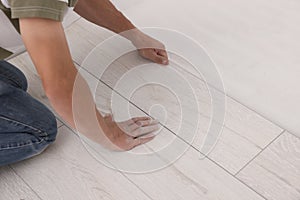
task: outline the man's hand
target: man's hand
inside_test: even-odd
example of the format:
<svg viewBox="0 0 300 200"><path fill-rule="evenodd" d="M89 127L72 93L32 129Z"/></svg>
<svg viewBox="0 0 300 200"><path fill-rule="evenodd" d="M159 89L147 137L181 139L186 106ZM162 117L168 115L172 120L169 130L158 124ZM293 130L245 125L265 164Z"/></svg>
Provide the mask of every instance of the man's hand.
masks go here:
<svg viewBox="0 0 300 200"><path fill-rule="evenodd" d="M142 57L158 64L168 65L169 63L167 52L166 53L165 47L162 43L155 39L141 32L140 32L134 36L136 37L132 39L132 42L138 50L139 53Z"/></svg>
<svg viewBox="0 0 300 200"><path fill-rule="evenodd" d="M109 144L108 148L112 150L119 151L124 151L130 150L139 145L146 143L150 141L155 137L154 133L158 130L160 126L157 120L153 120L149 117L140 117L134 118L130 120L122 122L114 122L112 115L104 116L104 121L103 130L106 136L112 144Z"/></svg>
<svg viewBox="0 0 300 200"><path fill-rule="evenodd" d="M108 0L79 0L74 9L74 11L84 18L93 23L106 28L118 34L120 34L131 41L139 50L139 54L144 58L159 64L167 65L169 62L167 53L163 44L138 30L121 12L117 10L115 6ZM144 48L148 46L150 48Z"/></svg>

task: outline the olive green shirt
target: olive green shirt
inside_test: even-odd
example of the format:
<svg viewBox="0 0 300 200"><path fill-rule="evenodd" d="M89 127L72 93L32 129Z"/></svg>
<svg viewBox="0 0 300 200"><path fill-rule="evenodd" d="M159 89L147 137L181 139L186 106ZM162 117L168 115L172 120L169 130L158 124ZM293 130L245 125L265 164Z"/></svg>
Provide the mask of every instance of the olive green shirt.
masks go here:
<svg viewBox="0 0 300 200"><path fill-rule="evenodd" d="M10 9L5 7L0 0L0 8L10 20L18 32L20 32L18 19L21 18L32 18L30 17L44 18L58 21L62 21L68 7L74 7L78 0L68 0L68 3L61 0L8 0L8 5L9 3ZM0 47L0 60L8 57L9 54L10 53Z"/></svg>

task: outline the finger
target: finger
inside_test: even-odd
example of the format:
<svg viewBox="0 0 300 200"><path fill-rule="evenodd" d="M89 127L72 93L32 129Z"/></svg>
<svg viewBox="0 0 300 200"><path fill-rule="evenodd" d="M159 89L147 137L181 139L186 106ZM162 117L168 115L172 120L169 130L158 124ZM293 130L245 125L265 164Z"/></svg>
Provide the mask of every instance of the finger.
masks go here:
<svg viewBox="0 0 300 200"><path fill-rule="evenodd" d="M138 121L149 120L152 118L148 116L143 116L145 117L135 117L131 119L132 122L136 123ZM130 121L131 120L129 120L129 121Z"/></svg>
<svg viewBox="0 0 300 200"><path fill-rule="evenodd" d="M168 55L165 49L156 49L155 51L159 57L160 56L164 58L164 59L162 64L167 65L169 64L169 60Z"/></svg>
<svg viewBox="0 0 300 200"><path fill-rule="evenodd" d="M130 126L134 124L138 121L145 120L149 120L152 118L150 117L147 116L143 117L135 117L126 121L120 122L117 123L123 126Z"/></svg>
<svg viewBox="0 0 300 200"><path fill-rule="evenodd" d="M152 125L141 127L137 129L130 134L131 135L134 137L138 137L146 135L154 132L159 130L160 126L159 124L154 124L156 125Z"/></svg>
<svg viewBox="0 0 300 200"><path fill-rule="evenodd" d="M133 148L146 143L154 139L155 136L151 137L145 138L141 138L139 137L133 140L132 147Z"/></svg>
<svg viewBox="0 0 300 200"><path fill-rule="evenodd" d="M167 59L168 59L168 55L166 51L167 50L158 50L157 54L158 52L158 55L162 56Z"/></svg>
<svg viewBox="0 0 300 200"><path fill-rule="evenodd" d="M162 64L165 65L169 62L168 61L165 57L158 54L155 50L150 50L152 51L147 51L146 55L145 56L145 57L154 62L158 64Z"/></svg>
<svg viewBox="0 0 300 200"><path fill-rule="evenodd" d="M154 53L154 57L155 55L154 60L154 61L159 64L166 65L169 63L168 59L167 58L163 56L158 54L159 53Z"/></svg>
<svg viewBox="0 0 300 200"><path fill-rule="evenodd" d="M154 124L158 124L159 122L156 120L154 120L150 117L138 117L122 122L118 122L117 124L120 129L125 133L132 136L132 132L141 127L142 126L150 125Z"/></svg>
<svg viewBox="0 0 300 200"><path fill-rule="evenodd" d="M141 127L145 126L158 124L160 122L157 120L150 119L148 120L141 120L136 122L135 124Z"/></svg>
<svg viewBox="0 0 300 200"><path fill-rule="evenodd" d="M130 132L133 132L137 130L135 129L139 129L139 128L151 125L155 125L160 123L158 122L160 121L151 119L149 120L145 120L137 121L136 123L129 125L128 130L129 128ZM132 135L131 133L130 135Z"/></svg>

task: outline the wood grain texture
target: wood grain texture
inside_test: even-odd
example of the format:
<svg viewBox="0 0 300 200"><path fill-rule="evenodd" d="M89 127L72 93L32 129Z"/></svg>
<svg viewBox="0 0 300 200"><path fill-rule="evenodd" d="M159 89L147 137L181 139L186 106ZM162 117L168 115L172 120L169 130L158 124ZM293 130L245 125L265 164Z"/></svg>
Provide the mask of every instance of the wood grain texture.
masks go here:
<svg viewBox="0 0 300 200"><path fill-rule="evenodd" d="M299 1L291 1L275 0L271 5L269 2L257 0L249 2L245 2L234 0L230 0L225 3L221 0L206 1L200 0L198 1L192 0L172 2L168 0L163 1L156 0L152 1L144 1L124 12L125 14L140 27L160 27L178 31L191 37L201 44L209 53L217 65L223 78L228 93L244 104L252 108L274 122L291 131L296 135L300 133L300 129L298 121L299 117L291 117L290 113L300 114L298 105L300 94L296 86L300 83L298 77L299 71L298 64L299 66L298 52L300 51L299 40L300 28L294 25L300 23L300 15L298 11L300 7ZM156 16L152 15L153 10L155 10ZM287 99L286 96L293 97ZM165 7L170 8L166 11Z"/></svg>
<svg viewBox="0 0 300 200"><path fill-rule="evenodd" d="M260 148L263 148L282 131L282 130L267 120L230 98L227 98L227 102L226 106L227 108L225 125L229 128L238 133L243 133L243 137L249 140L255 144ZM108 36L100 38L101 35L107 35L107 30L93 28L93 25L79 21L78 21L68 30L67 35L70 44L76 46L76 49L71 46L71 50L74 52L73 57L77 63L81 63L91 50ZM110 75L103 81L112 86L113 86L120 77L135 66L147 63L138 57L134 52L121 57L114 62L105 73ZM179 64L178 71L182 72L186 75L188 80L191 80L191 84L197 85L200 89L203 97L199 99L204 103L208 104L211 100L204 82L197 80L197 78L202 79L198 76L196 77L191 74L195 74L191 65L178 56L174 55L170 55L171 59L172 60ZM100 62L102 59L102 63L106 63L106 57L115 56L117 46L108 50L99 49L99 56L97 68L105 67ZM207 106L203 106L202 111L209 116L211 107ZM89 67L89 71L95 74L98 74L99 70ZM88 34L85 30L91 30ZM112 75L115 79L110 79ZM78 58L80 54L81 58ZM93 42L89 41L93 40Z"/></svg>
<svg viewBox="0 0 300 200"><path fill-rule="evenodd" d="M236 173L240 169L258 153L264 146L278 135L282 130L252 111L251 111L228 97L225 124L225 134L221 136L219 145L216 146L217 150L210 153L212 158L232 173ZM200 109L198 111L190 108L189 104L180 106L175 96L168 91L168 89L163 89L159 86L155 85L148 85L135 91L130 100L145 112L150 114L153 105L159 105L165 108L167 112L167 118L164 125L174 132L178 134L179 128L183 127L190 131L194 127L190 127L189 118L181 119L180 109L187 109L190 113L197 112L195 113L199 118L199 124L198 137L193 144L196 148L200 149L201 145L204 141L210 121L212 107L210 94L206 85L203 81L188 73L176 64L171 66L186 79L195 91L196 99ZM134 69L137 66L148 63L137 56L134 51L118 59L107 68L101 78L103 82L114 88L122 76ZM142 72L136 72L131 79L141 79L145 84L150 81L153 77L143 75ZM101 50L95 63L101 62L101 59L105 64L109 54ZM100 63L99 65L94 66L98 68L88 68L92 74L97 74L102 67ZM161 114L163 113L158 110L156 114L152 113L153 117L163 120ZM173 59L178 63L182 63L181 59L172 54ZM122 94L124 91L117 91ZM192 144L192 141L186 141L188 142ZM190 98L194 98L192 95Z"/></svg>
<svg viewBox="0 0 300 200"><path fill-rule="evenodd" d="M225 199L263 199L208 159L198 160L199 152L191 150L175 164L162 170L148 174L138 175L125 175L136 184L153 199ZM51 195L59 199L64 197L68 198L81 197L81 192L91 200L102 195L107 198L117 199L123 195L128 196L126 192L122 191L114 196L110 196L114 191L102 186L99 182L94 180L93 176L102 178L107 181L107 177L102 174L98 175L94 168L85 168L81 165L86 161L80 157L76 159L75 154L82 155L76 151L73 156L58 153L61 151L72 152L75 147L64 147L64 143L60 143L57 149L49 157L61 156L60 160L56 159L48 159L47 155L44 161L41 156L18 167L26 179L38 189L42 189L41 195L47 199ZM217 145L209 157L231 173L235 173L240 169L283 130L242 105L229 98L227 102L226 120L224 129ZM163 120L163 116L158 107L150 107L158 103L165 107L169 117L164 121L164 125L174 132L178 131L180 119L178 114L180 110L177 103L169 92L159 87L149 86L138 89L130 100L144 111ZM82 63L87 54L100 42L109 37L111 33L88 23L81 19L76 22L66 31L73 58L78 63ZM180 72L195 88L197 100L200 108L199 117L199 134L195 141L191 144L198 149L203 140L208 127L211 113L210 97L206 86L200 77L195 77L188 64L172 54L172 59L180 65L173 68ZM100 79L112 88L122 76L138 64L146 63L134 52L120 58L113 63ZM177 137L164 128L156 139L135 151L156 151ZM112 91L101 83L96 90L96 104L101 110L110 110ZM50 174L55 170L45 170L44 167L50 160L54 162L51 167L57 169L60 165L64 166L62 172L57 173L60 178ZM111 55L109 51L99 51L100 62L96 66L101 69L106 61ZM41 180L33 180L30 176L29 168L36 168L40 170L37 174L45 174ZM131 105L130 110L133 115L143 115L142 111ZM42 188L57 182L58 186L49 191ZM33 79L37 88L39 84L34 75L29 71L29 79ZM70 188L80 180L84 180L81 186L75 186L76 193ZM29 58L24 58L17 62L26 67ZM35 96L43 100L42 91L35 90L31 92L36 92ZM184 119L183 126L190 129L188 119ZM136 74L136 78L147 81L147 77ZM94 82L89 74L85 72L88 82ZM100 193L95 192L94 187L106 192ZM70 159L74 163L70 168L68 163ZM94 74L96 69L88 69ZM66 181L73 183L66 186ZM88 166L94 162L88 161ZM68 160L66 164L61 160ZM124 179L121 183L129 180ZM46 98L44 103L48 104ZM48 177L49 181L44 182ZM63 172L68 175L63 176Z"/></svg>
<svg viewBox="0 0 300 200"><path fill-rule="evenodd" d="M151 199L207 199L211 200L216 199L256 199L260 200L262 198L212 162L206 159L199 160L200 153L193 149L172 166L166 168L149 174L135 175L125 174L128 178L141 188L142 192L139 190L121 174L105 167L92 158L81 144L78 138L73 134L66 127L62 127L56 143L39 156L21 163L12 166L31 187L44 199L70 199L74 198L79 199L96 199L100 196L110 199L147 199L149 195ZM153 141L146 145L151 151L158 151L165 143L173 139L175 136L165 129ZM99 107L104 107L109 104L112 91L99 82L96 99ZM87 79L92 88L95 87L93 77L86 72L82 71L83 76ZM157 161L161 160L165 162L168 158L162 154L158 154ZM140 112L136 107L131 107L132 114ZM136 152L144 152L144 149L137 149ZM143 197L144 192L148 195ZM183 141L181 145L186 145Z"/></svg>
<svg viewBox="0 0 300 200"><path fill-rule="evenodd" d="M216 146L216 150L212 152L211 157L213 159L232 173L236 173L240 169L249 161L263 148L283 130L234 100L227 97L225 126L229 129L225 131L226 135L221 136L222 141ZM178 115L179 110L178 105L175 101L170 101L172 95L168 96L166 91L161 91L155 85L145 89L141 92L136 92L131 101L141 108L147 113L152 105L159 104L163 105L168 109L168 113L171 118L172 123L168 122L165 125L175 133L178 131L179 120ZM178 56L170 54L170 59L178 64L172 66L188 80L190 84L194 86L200 110L200 114L206 117L210 118L212 108L210 95L206 85L201 79L204 78L194 75L192 66L187 62ZM83 58L79 58L76 54L82 55L86 55L102 40L99 35L105 35L105 31L101 29L96 30L92 29L92 25L81 22L79 26L73 27L68 30L67 34L70 43L76 46L84 45L78 50L78 48L74 49L74 58L77 63L82 63ZM125 74L135 67L148 62L140 58L135 52L131 52L114 61L105 71L102 77L97 77L113 88L114 88L118 80ZM90 67L82 66L95 75L99 74L100 69L104 69L105 62L113 56L117 56L118 45L113 48L107 49L97 49L99 55L93 63L100 63ZM199 149L205 137L207 130L209 121L201 122L201 116L199 121L201 132L200 139L194 141L194 146ZM93 43L88 42L83 40L92 40L86 38L93 38ZM89 34L84 30L90 29L92 30ZM147 77L139 77L146 82ZM188 118L185 124L183 125L188 125ZM147 102L143 101L147 98ZM82 38L81 34L85 35Z"/></svg>
<svg viewBox="0 0 300 200"><path fill-rule="evenodd" d="M111 113L112 103L112 96L115 95L120 96L106 85L99 81L93 76L85 70L83 69L79 72L85 79L89 85L94 96L95 101L98 109L101 113ZM115 104L115 108L113 111L114 120L119 121L124 121L130 119L123 116L128 116L126 113L129 112L130 117L137 117L146 116L148 115L135 106L129 103L127 108L122 106L128 101L120 97L122 103ZM177 138L176 136L166 129L162 128L158 133L154 140L150 141L147 145L149 147L154 151L158 151L163 148L175 139ZM146 152L145 153L149 152L149 148L142 147L137 150L133 150L133 152L140 153Z"/></svg>
<svg viewBox="0 0 300 200"><path fill-rule="evenodd" d="M237 175L238 178L258 192L263 195L266 199L271 200L281 200L285 199L294 200L300 200L300 139L294 136L287 132L285 132L273 143L269 146L253 161L244 169Z"/></svg>
<svg viewBox="0 0 300 200"><path fill-rule="evenodd" d="M76 13L73 10L73 8L68 8L68 10L65 16L64 17L62 24L65 29L69 27L76 21L81 17Z"/></svg>
<svg viewBox="0 0 300 200"><path fill-rule="evenodd" d="M11 165L17 172L36 192L42 199L51 199L67 200L76 199L80 200L86 199L90 200L101 199L113 199L117 200L122 199L149 199L144 193L129 181L120 173L106 167L102 164L98 162L90 155L82 144L79 138L67 128L64 126L59 129L59 134L56 142L52 145L41 155L17 164Z"/></svg>
<svg viewBox="0 0 300 200"><path fill-rule="evenodd" d="M85 58L94 47L99 44L106 39L113 35L111 32L105 29L95 25L82 18L81 18L73 24L68 28L65 31L70 49L73 59L76 63L81 64Z"/></svg>
<svg viewBox="0 0 300 200"><path fill-rule="evenodd" d="M194 200L203 199L207 200L216 199L252 199L258 200L263 199L254 192L250 190L238 181L233 179L230 175L222 170L213 163L207 159L199 159L199 153L193 149L190 149L175 163L167 168L149 174L135 175L126 175L142 188L154 199L160 199L165 200L174 199L190 199Z"/></svg>
<svg viewBox="0 0 300 200"><path fill-rule="evenodd" d="M6 166L4 167L0 167L0 190L1 194L0 199L7 200L25 199L32 200L40 200L40 198L36 195L32 189L28 187L24 181L17 175L15 173L10 167Z"/></svg>
<svg viewBox="0 0 300 200"><path fill-rule="evenodd" d="M255 193L245 188L243 184L235 180L228 174L216 165L207 159L199 159L201 155L194 149L190 149L177 161L172 165L160 170L151 173L134 175L132 174L126 174L127 177L142 188L152 199L211 199L238 199L243 198L248 199L261 199L261 197ZM158 157L162 159L166 162L171 158L159 153L160 148L164 146L173 139L172 136L166 137L169 133L165 129L160 132L159 136L149 143L145 145L153 151L157 152ZM110 96L109 91L105 90L105 88L101 82L96 90L96 98L99 108L104 107L100 102L105 102L106 107L110 105ZM83 75L90 84L91 88L95 88L95 83L93 86L93 82L94 77L83 71ZM227 163L226 159L232 159L231 162L236 163L237 157L234 159L229 151L230 157L225 156L224 161ZM133 114L139 112L133 106L130 110ZM246 142L242 143L238 137L237 142L241 142L241 146L249 144ZM224 148L219 148L219 152L228 150L228 148ZM151 103L153 99L149 98L149 102ZM146 102L142 105L148 105ZM235 168L234 164L231 165ZM239 156L243 156L241 153ZM235 190L240 192L234 192Z"/></svg>

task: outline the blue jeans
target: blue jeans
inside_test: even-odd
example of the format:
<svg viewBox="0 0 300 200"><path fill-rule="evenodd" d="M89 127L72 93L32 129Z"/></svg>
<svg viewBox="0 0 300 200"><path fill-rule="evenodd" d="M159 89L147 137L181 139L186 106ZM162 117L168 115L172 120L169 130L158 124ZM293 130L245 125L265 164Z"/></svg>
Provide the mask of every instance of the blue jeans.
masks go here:
<svg viewBox="0 0 300 200"><path fill-rule="evenodd" d="M0 61L0 166L9 164L29 158L39 154L50 144L54 142L57 134L57 129L56 118L47 107L32 97L26 92L27 88L27 81L23 73L18 69L6 61Z"/></svg>

